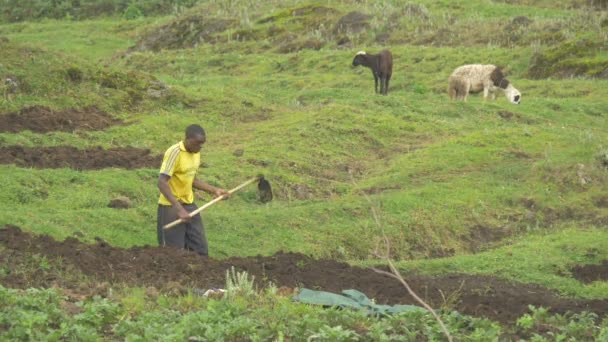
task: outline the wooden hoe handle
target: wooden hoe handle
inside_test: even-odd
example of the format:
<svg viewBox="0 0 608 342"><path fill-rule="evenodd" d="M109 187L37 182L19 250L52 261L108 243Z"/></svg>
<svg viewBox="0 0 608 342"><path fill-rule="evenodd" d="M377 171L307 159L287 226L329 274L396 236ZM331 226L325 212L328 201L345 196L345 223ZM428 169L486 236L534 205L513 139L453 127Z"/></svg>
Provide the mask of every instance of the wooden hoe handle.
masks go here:
<svg viewBox="0 0 608 342"><path fill-rule="evenodd" d="M196 215L208 207L224 199L228 195L222 195L212 200L204 205L193 211L189 214L191 218ZM260 179L259 177L255 177L228 191L228 194L231 194L252 183ZM168 229L173 227L183 222L182 219L178 219L168 224L163 227L164 229Z"/></svg>

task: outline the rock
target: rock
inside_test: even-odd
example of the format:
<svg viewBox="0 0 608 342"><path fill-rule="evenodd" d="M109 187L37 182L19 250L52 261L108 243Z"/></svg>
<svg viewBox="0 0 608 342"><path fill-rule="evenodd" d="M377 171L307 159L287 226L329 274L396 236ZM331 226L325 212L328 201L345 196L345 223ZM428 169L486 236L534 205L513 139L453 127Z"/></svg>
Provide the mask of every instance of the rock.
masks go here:
<svg viewBox="0 0 608 342"><path fill-rule="evenodd" d="M226 292L226 290L222 289L217 289L213 288L203 292L202 296L205 297L213 299L219 299L223 298Z"/></svg>
<svg viewBox="0 0 608 342"><path fill-rule="evenodd" d="M149 97L158 99L159 98L163 98L169 95L170 93L170 88L164 83L161 81L155 80L150 82L149 81L148 88L146 91Z"/></svg>
<svg viewBox="0 0 608 342"><path fill-rule="evenodd" d="M584 169L586 165L578 163L580 164L577 164L577 176L579 177L579 181L581 185L585 185L592 182L592 180L586 173Z"/></svg>
<svg viewBox="0 0 608 342"><path fill-rule="evenodd" d="M111 200L109 204L108 203L108 207L116 209L127 209L132 207L132 203L130 199L124 196L120 196Z"/></svg>
<svg viewBox="0 0 608 342"><path fill-rule="evenodd" d="M18 78L16 76L12 75L6 75L4 78L4 85L5 85L8 92L9 93L16 93L20 86L20 82Z"/></svg>

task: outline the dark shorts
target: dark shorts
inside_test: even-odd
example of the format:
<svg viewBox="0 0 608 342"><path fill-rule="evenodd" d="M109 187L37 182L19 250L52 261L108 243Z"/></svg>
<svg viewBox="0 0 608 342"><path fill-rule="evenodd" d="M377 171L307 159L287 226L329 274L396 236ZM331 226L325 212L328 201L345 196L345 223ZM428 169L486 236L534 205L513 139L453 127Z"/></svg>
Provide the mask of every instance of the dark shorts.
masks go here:
<svg viewBox="0 0 608 342"><path fill-rule="evenodd" d="M178 219L177 212L172 206L158 205L157 214L157 227L158 241L160 246L167 246L179 248L183 248L194 251L203 256L208 256L208 246L203 223L200 213L196 215L188 222L179 224L171 228L163 229L163 226ZM187 211L191 212L199 208L194 204L182 204Z"/></svg>

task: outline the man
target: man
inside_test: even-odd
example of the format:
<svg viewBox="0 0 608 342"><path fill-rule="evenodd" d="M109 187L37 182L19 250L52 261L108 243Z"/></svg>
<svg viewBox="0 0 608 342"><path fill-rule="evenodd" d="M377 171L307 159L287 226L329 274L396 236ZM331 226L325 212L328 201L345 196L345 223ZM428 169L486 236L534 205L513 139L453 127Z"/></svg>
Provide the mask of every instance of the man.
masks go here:
<svg viewBox="0 0 608 342"><path fill-rule="evenodd" d="M202 127L196 124L192 124L186 128L184 140L172 146L165 152L158 181L158 187L161 193L157 212L157 225L158 241L161 246L170 246L192 250L203 256L208 256L208 245L200 213L190 218L190 213L198 208L194 203L194 189L202 190L211 194L215 197L230 194L224 189L212 186L195 178L200 164L200 151L206 140L206 135ZM179 219L183 219L183 223L168 229L162 229L165 225Z"/></svg>

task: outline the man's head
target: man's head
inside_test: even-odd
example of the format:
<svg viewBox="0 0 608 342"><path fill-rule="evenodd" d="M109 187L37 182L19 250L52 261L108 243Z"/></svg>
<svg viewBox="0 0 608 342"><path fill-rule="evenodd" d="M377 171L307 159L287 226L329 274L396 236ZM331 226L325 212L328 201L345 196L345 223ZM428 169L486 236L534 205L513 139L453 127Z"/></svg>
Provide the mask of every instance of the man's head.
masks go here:
<svg viewBox="0 0 608 342"><path fill-rule="evenodd" d="M204 129L200 125L196 124L192 124L187 127L185 132L185 136L184 145L187 151L192 153L196 153L200 151L202 147L206 140L206 135Z"/></svg>

